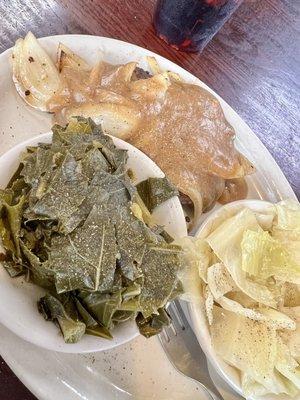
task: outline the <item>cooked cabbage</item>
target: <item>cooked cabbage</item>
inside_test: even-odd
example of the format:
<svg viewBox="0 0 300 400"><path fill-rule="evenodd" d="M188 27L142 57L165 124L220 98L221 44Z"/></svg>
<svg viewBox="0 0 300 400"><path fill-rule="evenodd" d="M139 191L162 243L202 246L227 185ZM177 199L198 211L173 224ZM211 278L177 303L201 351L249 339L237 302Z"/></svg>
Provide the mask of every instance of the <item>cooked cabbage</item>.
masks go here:
<svg viewBox="0 0 300 400"><path fill-rule="evenodd" d="M202 278L202 290L203 302L211 335L212 346L217 354L226 362L240 371L241 385L245 398L258 396L262 398L266 395L283 395L295 398L300 396L300 216L300 207L298 202L288 200L270 207L263 213L246 208L231 210L226 209L211 223L209 233L197 240L201 243L206 242L209 248L206 252L211 251L206 268L206 274ZM204 255L196 255L199 260Z"/></svg>
<svg viewBox="0 0 300 400"><path fill-rule="evenodd" d="M258 302L272 307L276 307L276 301L274 295L268 287L248 279L246 272L242 270L241 266L242 254L241 244L244 232L248 230L263 232L263 231L256 219L254 212L248 209L244 209L236 215L226 220L214 231L206 238L206 240L214 252L224 264L238 287L250 297Z"/></svg>
<svg viewBox="0 0 300 400"><path fill-rule="evenodd" d="M271 231L272 237L280 241L285 248L290 254L293 260L299 265L300 263L300 212L299 203L293 200L288 200L278 203L276 206L277 213L277 217Z"/></svg>
<svg viewBox="0 0 300 400"><path fill-rule="evenodd" d="M210 289L215 299L217 300L229 292L236 288L236 286L231 276L224 265L224 264L220 263L216 263L208 268L207 273L207 282Z"/></svg>
<svg viewBox="0 0 300 400"><path fill-rule="evenodd" d="M199 293L201 289L201 281L207 282L207 269L209 265L212 252L207 243L200 240L196 240L192 237L185 237L176 240L175 243L179 245L183 248L184 252L184 256L186 268L180 272L178 277L181 281L184 289L184 293L181 297L183 300L197 302L199 299ZM200 275L201 280L198 279ZM212 301L213 304L213 298Z"/></svg>
<svg viewBox="0 0 300 400"><path fill-rule="evenodd" d="M300 283L300 265L293 258L293 256L280 241L275 239L267 232L257 232L250 230L244 232L241 244L242 254L242 269L250 275L265 279L273 276L278 279L294 283Z"/></svg>
<svg viewBox="0 0 300 400"><path fill-rule="evenodd" d="M216 352L227 362L231 365L247 373L258 382L264 385L269 385L273 380L273 375L276 357L276 333L275 329L270 328L264 323L250 319L219 307L215 306L213 310L213 323L210 328L212 344ZM256 336L257 340L253 340Z"/></svg>

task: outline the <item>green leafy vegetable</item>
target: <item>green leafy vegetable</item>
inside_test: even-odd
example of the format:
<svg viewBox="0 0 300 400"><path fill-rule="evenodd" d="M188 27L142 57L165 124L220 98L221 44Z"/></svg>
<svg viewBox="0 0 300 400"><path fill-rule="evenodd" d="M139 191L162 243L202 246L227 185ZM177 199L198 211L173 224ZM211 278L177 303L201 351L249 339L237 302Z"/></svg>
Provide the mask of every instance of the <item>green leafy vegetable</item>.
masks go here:
<svg viewBox="0 0 300 400"><path fill-rule="evenodd" d="M103 337L104 338L108 339L112 339L112 337L108 329L100 325L92 316L82 304L79 299L76 299L76 305L78 312L86 326L86 330L85 333L95 336Z"/></svg>
<svg viewBox="0 0 300 400"><path fill-rule="evenodd" d="M10 189L0 189L0 203L3 207L3 204L7 204L11 205L13 197L13 191Z"/></svg>
<svg viewBox="0 0 300 400"><path fill-rule="evenodd" d="M180 267L180 261L181 249L179 246L171 245L166 245L162 246L149 246L145 253L141 267L144 278L144 287L140 299L142 315L146 318L157 313L158 309L164 306L170 297L177 283L177 273ZM160 285L162 281L164 284Z"/></svg>
<svg viewBox="0 0 300 400"><path fill-rule="evenodd" d="M142 334L148 337L159 332L168 321L168 317L164 310L165 304L181 294L183 289L178 277L181 266L181 247L170 244L173 239L160 227L154 225L150 212L126 173L127 151L116 148L109 137L102 134L101 129L90 120L79 118L73 120L65 127L54 125L52 143L28 148L22 159L18 169L12 178L7 189L0 189L0 234L6 254L1 258L3 266L12 278L24 274L28 280L48 290L48 294L39 300L38 307L45 318L56 323L60 328L66 343L76 343L84 333L111 340L114 326L130 320L136 320ZM149 179L151 209L177 193L167 179Z"/></svg>
<svg viewBox="0 0 300 400"><path fill-rule="evenodd" d="M113 316L115 312L119 309L122 300L121 291L119 291L112 294L96 293L82 293L79 295L82 301L86 308L95 319L103 326L109 329L113 327L112 320Z"/></svg>
<svg viewBox="0 0 300 400"><path fill-rule="evenodd" d="M18 265L16 262L10 261L2 261L2 265L5 269L7 272L12 278L24 274L24 268L22 265Z"/></svg>
<svg viewBox="0 0 300 400"><path fill-rule="evenodd" d="M66 305L63 305L61 301L55 297L49 294L48 294L41 298L38 305L40 312L44 315L45 319L53 321L53 319L57 321L63 334L66 343L74 343L80 340L85 332L86 327L84 323L78 320L77 320L66 312ZM67 301L72 301L71 299Z"/></svg>
<svg viewBox="0 0 300 400"><path fill-rule="evenodd" d="M48 268L55 273L55 283L57 292L60 293L77 289L104 290L108 290L112 287L116 262L116 249L114 227L96 206L94 206L83 225L69 235L54 237L52 241L48 264Z"/></svg>
<svg viewBox="0 0 300 400"><path fill-rule="evenodd" d="M152 336L156 335L162 331L163 327L169 325L170 321L170 318L165 309L162 308L158 310L158 315L152 315L148 318L144 318L142 314L137 315L137 324L142 335L148 338Z"/></svg>
<svg viewBox="0 0 300 400"><path fill-rule="evenodd" d="M62 165L56 172L46 191L32 208L28 212L40 216L44 216L50 219L57 220L60 224L62 231L73 212L77 210L79 206L83 201L86 195L88 184L88 179L81 172L80 164L76 162L73 156L68 153L67 154Z"/></svg>
<svg viewBox="0 0 300 400"><path fill-rule="evenodd" d="M178 196L178 192L177 190L166 177L162 178L149 178L141 182L137 185L137 189L139 194L149 211L152 212L156 206L157 206L174 196Z"/></svg>
<svg viewBox="0 0 300 400"><path fill-rule="evenodd" d="M2 216L0 226L0 231L2 239L4 246L18 257L20 256L19 235L21 227L21 217L25 201L25 197L21 197L19 201L16 205L10 205L3 201L1 211Z"/></svg>

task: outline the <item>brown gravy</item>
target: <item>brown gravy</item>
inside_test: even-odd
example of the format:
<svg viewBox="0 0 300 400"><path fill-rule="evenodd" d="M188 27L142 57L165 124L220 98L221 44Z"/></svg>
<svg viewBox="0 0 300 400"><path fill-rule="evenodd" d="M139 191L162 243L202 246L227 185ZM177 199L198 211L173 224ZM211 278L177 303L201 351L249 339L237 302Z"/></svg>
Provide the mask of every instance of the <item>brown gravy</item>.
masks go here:
<svg viewBox="0 0 300 400"><path fill-rule="evenodd" d="M218 100L203 88L172 79L166 74L158 74L146 79L131 80L137 63L130 63L120 66L113 66L106 64L100 68L97 76L97 71L93 72L93 83L98 82L93 86L88 84L89 79L85 70L80 81L77 70L74 78L72 71L63 71L67 83L76 80L76 84L68 84L69 98L66 105L76 104L76 115L91 116L81 110L80 103L88 103L92 106L106 102L125 105L130 112L134 112L135 123L132 128L119 136L134 145L153 159L180 191L191 199L193 203L196 217L213 206L218 199L223 203L246 197L247 191L247 185L242 178L253 171L253 167L234 147L234 130L227 121ZM60 109L60 100L55 99L57 106L52 108L54 112Z"/></svg>

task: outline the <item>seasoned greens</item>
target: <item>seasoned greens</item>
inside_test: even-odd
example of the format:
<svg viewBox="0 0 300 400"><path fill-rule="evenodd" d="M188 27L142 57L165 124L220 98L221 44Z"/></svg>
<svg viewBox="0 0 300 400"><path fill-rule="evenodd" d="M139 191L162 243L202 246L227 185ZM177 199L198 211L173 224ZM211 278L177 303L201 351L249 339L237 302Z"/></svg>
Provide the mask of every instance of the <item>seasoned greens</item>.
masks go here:
<svg viewBox="0 0 300 400"><path fill-rule="evenodd" d="M159 205L174 196L178 196L178 191L174 185L165 177L163 178L149 178L141 182L137 185L137 189L139 194L146 206L149 210L151 212Z"/></svg>
<svg viewBox="0 0 300 400"><path fill-rule="evenodd" d="M63 334L66 343L74 343L81 339L86 330L86 326L83 322L79 321L78 316L73 299L69 296L61 296L58 298L53 296L47 293L43 298L41 298L38 304L39 311L41 312L46 320L57 321L58 324Z"/></svg>
<svg viewBox="0 0 300 400"><path fill-rule="evenodd" d="M2 264L11 277L25 275L28 280L46 289L48 293L38 301L38 309L47 320L54 321L59 327L66 343L76 343L85 333L110 339L112 330L115 325L131 319L136 321L141 333L148 337L160 332L163 326L170 322L164 308L167 303L182 292L182 286L177 277L181 264L181 247L169 243L173 240L160 226L154 226L150 213L156 206L177 193L165 178L161 179L152 178L139 184L138 191L133 185L126 170L127 151L116 148L110 138L102 134L101 129L90 120L79 118L71 121L66 127L54 125L52 143L30 147L22 158L21 163L6 189L0 191L0 233L5 253Z"/></svg>
<svg viewBox="0 0 300 400"><path fill-rule="evenodd" d="M112 287L116 265L116 253L117 253L114 227L108 217L104 216L95 205L84 222L84 223L70 234L66 235L61 235L53 237L51 244L51 250L49 251L48 268L54 273L56 290L58 294L78 289L102 290L110 290Z"/></svg>

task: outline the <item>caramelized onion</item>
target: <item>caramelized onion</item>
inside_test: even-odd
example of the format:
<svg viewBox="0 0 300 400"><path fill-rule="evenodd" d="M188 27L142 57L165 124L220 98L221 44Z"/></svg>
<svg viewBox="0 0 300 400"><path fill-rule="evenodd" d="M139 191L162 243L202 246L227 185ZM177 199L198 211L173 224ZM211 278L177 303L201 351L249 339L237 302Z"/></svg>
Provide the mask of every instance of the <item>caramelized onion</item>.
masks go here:
<svg viewBox="0 0 300 400"><path fill-rule="evenodd" d="M12 57L13 75L13 80L17 90L21 97L30 105L43 111L47 111L47 102L60 88L62 84L59 74L53 62L34 36L30 31L24 39L18 39L13 49Z"/></svg>

